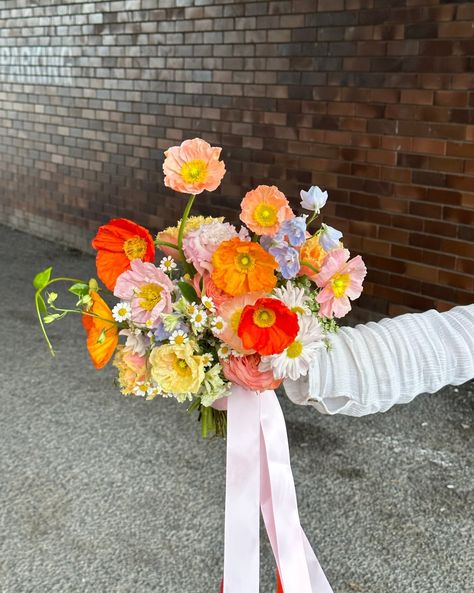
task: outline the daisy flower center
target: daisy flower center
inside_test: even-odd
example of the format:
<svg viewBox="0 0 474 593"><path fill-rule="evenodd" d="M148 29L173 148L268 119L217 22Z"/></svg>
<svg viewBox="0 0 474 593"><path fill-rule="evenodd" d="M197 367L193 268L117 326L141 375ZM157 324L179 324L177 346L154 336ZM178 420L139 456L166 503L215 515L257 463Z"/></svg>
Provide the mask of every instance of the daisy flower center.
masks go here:
<svg viewBox="0 0 474 593"><path fill-rule="evenodd" d="M255 261L248 253L241 253L237 254L235 262L237 267L238 271L243 273L247 272L254 267Z"/></svg>
<svg viewBox="0 0 474 593"><path fill-rule="evenodd" d="M128 312L126 308L124 307L118 309L118 315L122 316L126 316Z"/></svg>
<svg viewBox="0 0 474 593"><path fill-rule="evenodd" d="M276 314L273 310L265 308L260 308L255 311L253 315L253 320L256 325L261 328L268 328L273 326L276 320Z"/></svg>
<svg viewBox="0 0 474 593"><path fill-rule="evenodd" d="M350 274L337 274L332 278L331 283L333 291L335 297L338 298L342 297L345 293L350 282Z"/></svg>
<svg viewBox="0 0 474 593"><path fill-rule="evenodd" d="M186 183L200 183L204 181L207 177L207 164L204 160L200 159L194 159L182 165L181 171L181 176Z"/></svg>
<svg viewBox="0 0 474 593"><path fill-rule="evenodd" d="M181 335L177 335L174 339L174 343L177 345L181 345L185 344L185 336Z"/></svg>
<svg viewBox="0 0 474 593"><path fill-rule="evenodd" d="M151 311L161 300L162 287L157 284L152 283L150 284L146 284L142 286L138 293L138 296L141 300L139 304L141 308L147 311Z"/></svg>
<svg viewBox="0 0 474 593"><path fill-rule="evenodd" d="M258 224L263 227L270 227L275 225L278 221L278 211L276 207L270 204L265 203L261 203L256 206L253 215L254 221Z"/></svg>
<svg viewBox="0 0 474 593"><path fill-rule="evenodd" d="M303 350L303 345L300 341L296 340L288 347L286 351L287 357L293 359L298 358L301 354Z"/></svg>
<svg viewBox="0 0 474 593"><path fill-rule="evenodd" d="M142 259L146 253L147 249L147 244L144 238L138 236L134 236L124 241L123 249L126 255L130 261L137 259Z"/></svg>

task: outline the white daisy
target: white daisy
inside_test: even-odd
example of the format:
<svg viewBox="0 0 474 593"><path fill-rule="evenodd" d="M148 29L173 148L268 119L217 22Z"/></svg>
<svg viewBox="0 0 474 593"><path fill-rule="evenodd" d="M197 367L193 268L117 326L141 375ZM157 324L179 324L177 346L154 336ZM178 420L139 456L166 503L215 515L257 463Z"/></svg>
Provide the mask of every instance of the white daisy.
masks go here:
<svg viewBox="0 0 474 593"><path fill-rule="evenodd" d="M214 359L213 355L210 353L204 353L201 357L202 362L206 368L212 366Z"/></svg>
<svg viewBox="0 0 474 593"><path fill-rule="evenodd" d="M152 385L150 385L147 392L147 400L151 400L160 395L162 395L162 391L160 387Z"/></svg>
<svg viewBox="0 0 474 593"><path fill-rule="evenodd" d="M223 318L219 316L216 316L212 321L212 332L216 335L218 335L222 333L226 328L226 324Z"/></svg>
<svg viewBox="0 0 474 593"><path fill-rule="evenodd" d="M169 342L174 345L182 345L188 343L189 339L188 335L182 330L177 330L172 333L169 339Z"/></svg>
<svg viewBox="0 0 474 593"><path fill-rule="evenodd" d="M203 310L197 309L191 316L191 321L193 325L196 329L200 329L204 327L207 321L207 313Z"/></svg>
<svg viewBox="0 0 474 593"><path fill-rule="evenodd" d="M286 285L275 289L273 293L275 297L282 301L286 306L294 312L303 315L310 315L311 313L307 304L310 299L305 293L304 289L296 287L293 283L287 281Z"/></svg>
<svg viewBox="0 0 474 593"><path fill-rule="evenodd" d="M262 357L259 369L261 372L271 370L276 379L286 379L297 380L298 378L307 374L311 363L315 358L320 348L324 346L323 338L324 336L323 331L316 317L309 315L299 316L299 324L300 328L297 336L294 342L281 353Z"/></svg>
<svg viewBox="0 0 474 593"><path fill-rule="evenodd" d="M134 387L132 391L135 395L143 397L149 395L150 385L148 382L137 382Z"/></svg>
<svg viewBox="0 0 474 593"><path fill-rule="evenodd" d="M214 302L212 298L207 296L203 296L201 300L202 303L205 308L211 313L215 313L216 309L215 303Z"/></svg>
<svg viewBox="0 0 474 593"><path fill-rule="evenodd" d="M231 349L228 345L223 343L219 348L217 353L220 359L224 359L228 358L231 354Z"/></svg>
<svg viewBox="0 0 474 593"><path fill-rule="evenodd" d="M190 303L187 303L185 308L187 315L191 316L199 310L199 309L198 305L194 302Z"/></svg>
<svg viewBox="0 0 474 593"><path fill-rule="evenodd" d="M177 268L177 264L171 256L167 256L162 259L159 266L162 271L166 273L170 273L171 272L175 269Z"/></svg>
<svg viewBox="0 0 474 593"><path fill-rule="evenodd" d="M112 314L115 321L120 322L126 321L130 319L131 315L131 305L127 302L120 302L116 304L112 310Z"/></svg>

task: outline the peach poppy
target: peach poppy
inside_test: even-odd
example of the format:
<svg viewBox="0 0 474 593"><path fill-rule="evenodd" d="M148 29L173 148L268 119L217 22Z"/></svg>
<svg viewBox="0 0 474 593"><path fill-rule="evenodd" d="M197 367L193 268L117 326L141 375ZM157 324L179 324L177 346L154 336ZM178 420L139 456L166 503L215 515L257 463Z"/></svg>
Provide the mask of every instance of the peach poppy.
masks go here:
<svg viewBox="0 0 474 593"><path fill-rule="evenodd" d="M127 219L112 219L107 224L100 227L92 242L92 246L97 250L96 263L98 276L108 289L113 291L118 277L124 272L130 268L130 262L136 258L146 262L153 262L155 257L155 248L153 238L147 229Z"/></svg>
<svg viewBox="0 0 474 593"><path fill-rule="evenodd" d="M241 203L241 213L240 218L251 230L259 235L275 235L284 221L293 218L294 214L285 195L274 186L259 185L256 189L247 192Z"/></svg>
<svg viewBox="0 0 474 593"><path fill-rule="evenodd" d="M283 352L288 346L294 342L299 330L298 316L283 303L277 299L271 298L261 298L253 305L247 305L243 310L238 329L238 334L245 348L254 350L260 354L266 356Z"/></svg>
<svg viewBox="0 0 474 593"><path fill-rule="evenodd" d="M220 310L221 305L227 301L234 298L217 287L213 281L209 273L205 272L203 276L198 273L196 273L192 281L192 284L199 298L206 296L211 298L218 310Z"/></svg>
<svg viewBox="0 0 474 593"><path fill-rule="evenodd" d="M222 148L213 146L201 139L196 138L183 141L180 146L174 146L165 151L165 159L163 165L165 177L164 181L165 185L180 193L199 194L205 190L213 191L219 186L226 171L224 163L219 158Z"/></svg>
<svg viewBox="0 0 474 593"><path fill-rule="evenodd" d="M310 264L319 271L327 254L321 245L318 236L314 235L306 240L300 250L300 262L304 261ZM317 272L316 272L307 266L302 265L298 275L302 276L303 275L309 277L311 280L316 281Z"/></svg>
<svg viewBox="0 0 474 593"><path fill-rule="evenodd" d="M115 351L118 344L118 328L116 323L113 318L111 310L97 292L91 290L92 306L87 312L98 316L86 315L82 316L83 327L85 328L87 336L87 348L95 368L99 369L105 366L112 356Z"/></svg>
<svg viewBox="0 0 474 593"><path fill-rule="evenodd" d="M211 258L213 269L211 277L216 286L225 292L233 296L237 296L249 292L271 292L276 285L277 279L275 273L278 265L274 257L265 251L257 242L241 241L238 237L221 243Z"/></svg>
<svg viewBox="0 0 474 593"><path fill-rule="evenodd" d="M257 300L266 296L265 292L253 292L244 294L236 297L230 298L225 302L220 304L219 309L219 315L224 319L226 326L223 332L219 334L219 338L233 349L244 354L250 354L254 350L246 350L243 345L241 339L238 335L238 329L244 308L248 305L254 305Z"/></svg>

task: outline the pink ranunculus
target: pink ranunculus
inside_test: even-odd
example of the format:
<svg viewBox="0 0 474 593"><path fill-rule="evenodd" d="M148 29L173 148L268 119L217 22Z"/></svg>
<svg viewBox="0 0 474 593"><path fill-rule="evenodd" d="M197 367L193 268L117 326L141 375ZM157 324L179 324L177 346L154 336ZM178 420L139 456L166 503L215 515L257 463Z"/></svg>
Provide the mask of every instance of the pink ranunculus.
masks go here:
<svg viewBox="0 0 474 593"><path fill-rule="evenodd" d="M223 241L226 241L238 236L243 240L248 240L248 233L246 229L243 229L238 233L235 227L229 223L222 223L217 221L202 225L196 229L188 232L183 241L183 249L187 260L191 262L200 274L204 274L205 271L212 272L212 266L211 262L213 253Z"/></svg>
<svg viewBox="0 0 474 593"><path fill-rule="evenodd" d="M277 388L283 381L274 378L272 371L267 371L263 372L259 371L259 365L262 359L258 353L245 356L239 357L231 356L225 360L221 360L224 375L228 380L238 384L249 390L259 391L272 390Z"/></svg>
<svg viewBox="0 0 474 593"><path fill-rule="evenodd" d="M171 294L174 289L173 284L166 274L153 264L136 259L131 262L131 269L125 272L118 277L114 291L114 295L123 300L130 302L131 306L131 319L136 325L156 328L161 323L160 314L172 312Z"/></svg>
<svg viewBox="0 0 474 593"><path fill-rule="evenodd" d="M234 298L230 295L229 295L217 287L208 273L206 272L203 276L196 274L193 279L193 285L199 298L205 295L212 299L218 311L223 304Z"/></svg>
<svg viewBox="0 0 474 593"><path fill-rule="evenodd" d="M316 283L322 289L316 298L320 305L319 316L340 318L346 315L351 309L350 301L358 298L362 291L362 284L367 272L366 267L360 255L348 261L350 254L349 249L339 248L329 252L323 261L320 272L316 277Z"/></svg>

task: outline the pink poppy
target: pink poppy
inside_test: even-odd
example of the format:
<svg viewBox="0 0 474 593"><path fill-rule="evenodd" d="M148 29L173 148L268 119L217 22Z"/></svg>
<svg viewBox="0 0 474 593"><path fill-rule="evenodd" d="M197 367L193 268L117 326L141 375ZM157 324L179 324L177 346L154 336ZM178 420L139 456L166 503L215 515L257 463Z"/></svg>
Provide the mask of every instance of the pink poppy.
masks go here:
<svg viewBox="0 0 474 593"><path fill-rule="evenodd" d="M362 291L362 284L367 272L366 267L360 255L348 261L350 254L349 250L342 248L330 251L323 261L320 272L315 279L318 287L322 288L317 297L317 301L321 306L319 312L319 316L341 318L347 314L351 309L350 301L359 297Z"/></svg>
<svg viewBox="0 0 474 593"><path fill-rule="evenodd" d="M131 303L131 319L135 324L155 328L161 323L160 314L172 312L171 297L174 286L170 279L158 268L153 264L136 259L131 262L131 269L125 272L118 277L114 291L114 295L121 299Z"/></svg>

